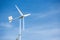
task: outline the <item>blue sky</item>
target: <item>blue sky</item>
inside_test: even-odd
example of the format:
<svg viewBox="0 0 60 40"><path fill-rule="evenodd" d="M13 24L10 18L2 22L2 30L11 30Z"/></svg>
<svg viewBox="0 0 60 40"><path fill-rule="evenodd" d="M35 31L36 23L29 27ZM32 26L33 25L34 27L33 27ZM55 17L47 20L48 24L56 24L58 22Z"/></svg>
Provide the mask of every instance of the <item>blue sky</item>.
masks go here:
<svg viewBox="0 0 60 40"><path fill-rule="evenodd" d="M21 9L24 14L30 13L32 15L30 16L25 18L25 30L26 31L22 32L22 40L60 40L60 0L0 0L0 40L15 40L18 35L19 29L19 24L20 26L19 21L19 19L16 20L11 23L8 22L8 16L13 16L13 18L20 16L20 15L16 8L15 9L15 4Z"/></svg>

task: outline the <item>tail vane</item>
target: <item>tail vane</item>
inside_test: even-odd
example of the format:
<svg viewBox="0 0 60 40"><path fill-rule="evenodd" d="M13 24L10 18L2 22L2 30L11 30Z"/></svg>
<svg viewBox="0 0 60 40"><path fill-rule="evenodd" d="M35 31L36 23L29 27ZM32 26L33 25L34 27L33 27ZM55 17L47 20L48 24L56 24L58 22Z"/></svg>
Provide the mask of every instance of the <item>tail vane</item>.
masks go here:
<svg viewBox="0 0 60 40"><path fill-rule="evenodd" d="M13 18L14 17L10 16L8 17L10 24L12 22Z"/></svg>

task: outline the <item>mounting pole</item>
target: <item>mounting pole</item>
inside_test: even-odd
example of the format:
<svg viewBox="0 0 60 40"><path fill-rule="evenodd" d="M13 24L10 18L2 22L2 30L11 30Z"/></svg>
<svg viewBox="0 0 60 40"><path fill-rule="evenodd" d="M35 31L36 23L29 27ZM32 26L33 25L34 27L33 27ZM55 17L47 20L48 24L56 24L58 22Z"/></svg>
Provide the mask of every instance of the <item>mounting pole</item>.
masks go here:
<svg viewBox="0 0 60 40"><path fill-rule="evenodd" d="M22 25L21 20L20 18L19 23L20 21L19 28L19 33L17 38L15 39L18 40L22 40L22 30L21 23Z"/></svg>
<svg viewBox="0 0 60 40"><path fill-rule="evenodd" d="M19 31L20 37L19 35L19 40L21 40L22 31L21 26L22 26L21 23L21 18L20 20L20 26Z"/></svg>

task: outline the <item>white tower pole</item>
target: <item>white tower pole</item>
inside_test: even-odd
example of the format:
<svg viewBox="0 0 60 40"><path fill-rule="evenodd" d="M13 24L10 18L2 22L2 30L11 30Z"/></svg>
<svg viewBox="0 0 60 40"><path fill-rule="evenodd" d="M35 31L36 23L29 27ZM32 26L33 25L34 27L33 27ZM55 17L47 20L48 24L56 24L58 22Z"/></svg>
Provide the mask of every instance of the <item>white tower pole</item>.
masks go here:
<svg viewBox="0 0 60 40"><path fill-rule="evenodd" d="M25 26L24 23L24 16L23 19L23 32L25 30L24 27Z"/></svg>
<svg viewBox="0 0 60 40"><path fill-rule="evenodd" d="M18 21L20 21L19 32L19 40L21 40L22 31L21 28L21 19Z"/></svg>

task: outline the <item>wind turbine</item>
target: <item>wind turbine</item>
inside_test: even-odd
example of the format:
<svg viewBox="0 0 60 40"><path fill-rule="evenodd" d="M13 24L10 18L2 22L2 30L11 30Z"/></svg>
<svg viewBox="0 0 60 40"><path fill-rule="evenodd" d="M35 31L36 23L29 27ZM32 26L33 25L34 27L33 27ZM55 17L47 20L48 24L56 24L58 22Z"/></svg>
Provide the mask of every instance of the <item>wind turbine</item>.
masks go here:
<svg viewBox="0 0 60 40"><path fill-rule="evenodd" d="M8 17L10 24L13 20L18 19L19 17L20 21L20 28L19 29L20 33L19 31L20 39L21 40L21 36L22 32L21 33L22 29L21 29L23 25L23 32L24 30L24 18L32 14L26 14L24 15L18 7L16 4L15 6L17 10L21 16L18 17L14 19L12 18L14 17L10 16ZM22 21L22 22L21 23L21 21Z"/></svg>

